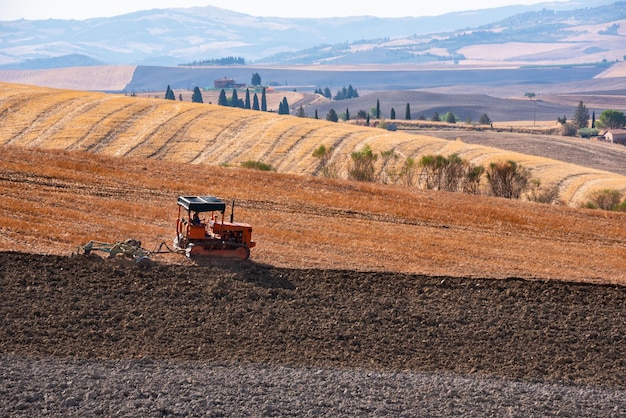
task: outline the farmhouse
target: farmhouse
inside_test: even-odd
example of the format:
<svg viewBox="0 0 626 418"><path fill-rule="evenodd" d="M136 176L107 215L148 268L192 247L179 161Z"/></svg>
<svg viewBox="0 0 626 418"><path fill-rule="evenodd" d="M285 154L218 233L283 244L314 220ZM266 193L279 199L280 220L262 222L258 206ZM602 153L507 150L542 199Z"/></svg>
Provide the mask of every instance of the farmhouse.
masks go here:
<svg viewBox="0 0 626 418"><path fill-rule="evenodd" d="M214 80L214 88L243 88L246 86L245 83L235 83L235 80L231 78L224 77L219 79Z"/></svg>
<svg viewBox="0 0 626 418"><path fill-rule="evenodd" d="M626 129L614 129L612 130L608 130L601 133L601 136L608 142L618 144L626 145Z"/></svg>

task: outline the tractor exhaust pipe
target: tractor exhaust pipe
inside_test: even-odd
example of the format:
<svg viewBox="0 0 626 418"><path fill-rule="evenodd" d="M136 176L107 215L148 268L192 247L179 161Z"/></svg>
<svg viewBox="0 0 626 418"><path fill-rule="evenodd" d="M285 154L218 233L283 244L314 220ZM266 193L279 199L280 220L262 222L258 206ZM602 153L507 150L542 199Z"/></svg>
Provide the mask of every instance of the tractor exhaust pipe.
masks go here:
<svg viewBox="0 0 626 418"><path fill-rule="evenodd" d="M230 219L230 223L233 223L234 221L234 211L235 201L233 198L232 202L231 211Z"/></svg>

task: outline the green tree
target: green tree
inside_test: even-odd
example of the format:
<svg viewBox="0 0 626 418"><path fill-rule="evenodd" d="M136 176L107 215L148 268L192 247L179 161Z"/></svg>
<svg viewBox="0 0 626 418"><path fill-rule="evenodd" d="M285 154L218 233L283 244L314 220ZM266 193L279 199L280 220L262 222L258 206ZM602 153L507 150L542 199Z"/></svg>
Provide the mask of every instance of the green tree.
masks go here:
<svg viewBox="0 0 626 418"><path fill-rule="evenodd" d="M456 123L457 120L455 115L451 112L447 112L444 116L444 120L448 123L452 123L452 124Z"/></svg>
<svg viewBox="0 0 626 418"><path fill-rule="evenodd" d="M203 103L203 100L201 92L199 88L199 87L196 86L193 91L192 98L192 102L197 103Z"/></svg>
<svg viewBox="0 0 626 418"><path fill-rule="evenodd" d="M411 120L411 115L410 104L408 103L406 103L405 115L405 119L407 120Z"/></svg>
<svg viewBox="0 0 626 418"><path fill-rule="evenodd" d="M261 111L267 111L267 105L266 92L266 88L264 87L262 88L261 101Z"/></svg>
<svg viewBox="0 0 626 418"><path fill-rule="evenodd" d="M327 87L324 89L323 96L329 99L333 98L332 97L332 94L330 89L331 88Z"/></svg>
<svg viewBox="0 0 626 418"><path fill-rule="evenodd" d="M617 129L623 127L626 123L626 118L624 115L624 113L617 110L606 110L601 113L599 118L596 122L596 126L602 129Z"/></svg>
<svg viewBox="0 0 626 418"><path fill-rule="evenodd" d="M255 93L253 97L253 101L252 108L254 110L260 110L258 97L256 93Z"/></svg>
<svg viewBox="0 0 626 418"><path fill-rule="evenodd" d="M344 117L345 122L346 121L350 120L350 115L349 110L347 107L346 110Z"/></svg>
<svg viewBox="0 0 626 418"><path fill-rule="evenodd" d="M440 116L439 118L438 112L434 112L434 114L431 120L437 122L441 121Z"/></svg>
<svg viewBox="0 0 626 418"><path fill-rule="evenodd" d="M315 108L314 119L318 120L319 118L318 114L318 110L316 109Z"/></svg>
<svg viewBox="0 0 626 418"><path fill-rule="evenodd" d="M225 91L223 88L220 92L218 99L218 105L224 106L228 106L228 100L226 97Z"/></svg>
<svg viewBox="0 0 626 418"><path fill-rule="evenodd" d="M254 86L260 86L261 84L261 78L259 74L257 73L253 73L251 80L251 85Z"/></svg>
<svg viewBox="0 0 626 418"><path fill-rule="evenodd" d="M483 113L480 118L479 120L479 124L483 125L487 125L491 124L491 121L489 117L486 113Z"/></svg>
<svg viewBox="0 0 626 418"><path fill-rule="evenodd" d="M297 109L296 114L296 116L299 117L303 118L306 117L306 111L305 113L304 109L302 105Z"/></svg>
<svg viewBox="0 0 626 418"><path fill-rule="evenodd" d="M580 129L583 128L587 128L589 125L589 113L586 106L584 105L582 99L578 105L576 109L573 117L573 121L572 121L576 128Z"/></svg>
<svg viewBox="0 0 626 418"><path fill-rule="evenodd" d="M381 115L381 112L379 99L377 99L376 108L376 112L375 114L377 119L380 119Z"/></svg>
<svg viewBox="0 0 626 418"><path fill-rule="evenodd" d="M326 116L326 120L329 121L334 122L338 122L339 119L337 114L335 110L334 109L330 109Z"/></svg>
<svg viewBox="0 0 626 418"><path fill-rule="evenodd" d="M395 120L396 118L396 113L394 108L391 108L390 114L390 118L391 120Z"/></svg>

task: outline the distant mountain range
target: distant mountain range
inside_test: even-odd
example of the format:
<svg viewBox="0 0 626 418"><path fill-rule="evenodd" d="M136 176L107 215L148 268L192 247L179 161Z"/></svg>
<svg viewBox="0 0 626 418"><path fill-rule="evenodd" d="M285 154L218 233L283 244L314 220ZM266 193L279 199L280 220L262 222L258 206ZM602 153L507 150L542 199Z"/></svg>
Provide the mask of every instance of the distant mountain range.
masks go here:
<svg viewBox="0 0 626 418"><path fill-rule="evenodd" d="M79 66L128 64L135 65L176 66L229 57L242 57L249 65L317 65L408 64L434 62L456 62L472 60L542 63L546 58L568 63L621 60L626 52L626 3L603 0L572 0L525 6L511 6L448 14L432 17L380 18L369 16L317 19L299 19L256 17L208 6L204 7L148 10L114 17L83 20L21 20L0 22L0 69L37 69ZM512 50L492 46L505 44L535 44L535 49L521 48L519 55L511 54ZM491 49L475 49L481 45L491 45Z"/></svg>

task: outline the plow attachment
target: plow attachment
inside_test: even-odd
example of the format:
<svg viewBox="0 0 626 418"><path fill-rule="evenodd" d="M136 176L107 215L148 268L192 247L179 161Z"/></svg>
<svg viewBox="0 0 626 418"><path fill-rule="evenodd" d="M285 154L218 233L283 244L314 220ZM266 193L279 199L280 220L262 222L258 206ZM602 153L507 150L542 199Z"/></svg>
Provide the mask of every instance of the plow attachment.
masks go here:
<svg viewBox="0 0 626 418"><path fill-rule="evenodd" d="M141 241L134 239L128 239L124 241L113 243L108 243L96 241L90 241L81 248L84 254L89 254L93 251L108 253L108 258L115 258L118 254L134 260L138 267L145 269L148 269L152 267L152 260L149 258L150 252L141 247Z"/></svg>

